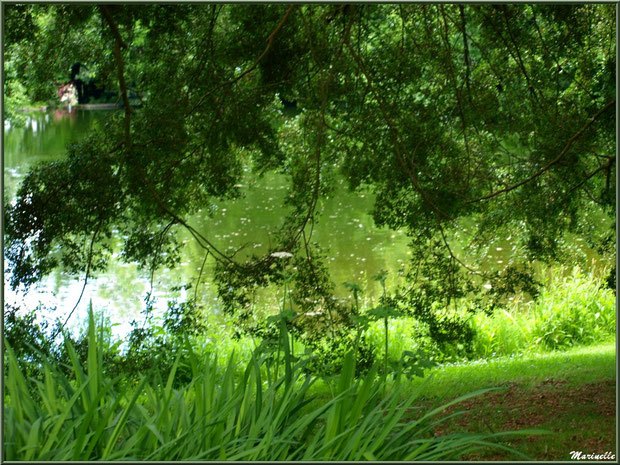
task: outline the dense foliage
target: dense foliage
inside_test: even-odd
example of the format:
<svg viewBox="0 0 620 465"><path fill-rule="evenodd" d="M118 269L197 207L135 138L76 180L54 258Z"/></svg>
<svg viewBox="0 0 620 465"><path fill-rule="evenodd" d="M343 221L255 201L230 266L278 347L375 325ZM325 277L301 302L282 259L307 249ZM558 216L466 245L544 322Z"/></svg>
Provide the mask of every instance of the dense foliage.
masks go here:
<svg viewBox="0 0 620 465"><path fill-rule="evenodd" d="M340 371L347 352L354 352L357 374L366 374L371 367L379 363L378 370L382 372L395 373L422 377L426 368L438 363L462 362L498 356L516 356L526 353L535 353L610 340L615 336L616 307L614 292L602 287L602 282L575 269L566 277L561 270L555 270L559 275L545 283L537 300L528 304L517 302L490 315L483 312L467 319L471 339L467 344L457 343L447 344L437 340L427 325L412 317L389 318L389 333L385 332L384 318L369 310L370 317L362 318L356 332L339 331L336 336L319 339L309 344L307 340L299 340L300 332L293 324L292 311L267 318L254 338L245 336L239 341L233 340L234 326L226 331L212 319L206 324L199 308L190 302L171 302L161 319L147 318L146 324L135 322L132 331L123 339L112 337L111 322L101 316L101 338L105 375L121 376L125 383L135 384L141 375L156 365L164 377L169 374L174 363L169 353L187 354L187 349L218 353L223 356L234 354L245 361L254 349L259 349L264 356L269 354L267 362L274 366L279 362L276 353L281 342L281 331L283 323L291 340L291 356L297 361L305 359L304 371L328 377ZM70 359L64 341L49 339L49 322L37 322L38 309L23 315L16 306L5 309L4 336L26 377L40 378L43 359L57 360L61 372L70 373ZM86 320L79 331L65 334L63 338L71 343L80 362L86 364L88 340ZM176 370L175 383L185 383L191 381L191 369L181 364ZM389 340L387 355L385 349L386 335Z"/></svg>
<svg viewBox="0 0 620 465"><path fill-rule="evenodd" d="M429 4L369 5L81 5L5 5L6 96L19 91L34 100L48 97L76 62L83 63L107 85L117 88L123 111L114 115L105 127L69 149L65 160L38 165L25 178L14 204L5 206L5 251L14 287L33 284L59 265L67 272L89 276L104 268L112 253L108 237L123 237L122 258L150 270L177 264L181 245L174 234L184 227L217 263L216 277L221 301L243 331L266 331L264 318L250 305L255 289L272 284L292 287L290 330L316 345L325 344L318 339L360 327L359 308L337 303L319 244L312 243L313 224L320 219L319 199L328 195L341 175L353 190L371 190L376 198L373 213L376 224L407 231L412 252L404 286L383 297L377 319L410 314L427 324L435 341L471 343L473 335L464 319L435 309L458 307L465 297L478 296L470 310L490 310L509 293L525 291L535 296L536 284L526 260L561 260L567 232L591 237L587 213L602 208L612 219L615 214L615 11L613 5L433 5ZM235 198L244 169L258 176L272 169L289 176L288 211L270 249L262 256L218 249L187 220L197 209L209 209L217 199ZM473 257L484 255L494 236L514 231L518 254L509 267L492 271L477 270ZM466 221L476 225L462 254L453 246ZM611 229L593 245L610 255L614 251L615 230ZM282 117L283 102L296 107L296 116ZM131 90L141 98L140 109L128 105Z"/></svg>

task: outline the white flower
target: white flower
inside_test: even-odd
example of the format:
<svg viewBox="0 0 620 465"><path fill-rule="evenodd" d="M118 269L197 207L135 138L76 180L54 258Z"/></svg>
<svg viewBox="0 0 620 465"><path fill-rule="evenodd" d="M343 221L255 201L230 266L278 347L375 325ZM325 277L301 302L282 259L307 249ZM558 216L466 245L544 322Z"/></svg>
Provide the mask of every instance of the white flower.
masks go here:
<svg viewBox="0 0 620 465"><path fill-rule="evenodd" d="M280 252L274 252L270 255L273 257L278 258L289 258L293 256L294 255L288 252L282 251Z"/></svg>

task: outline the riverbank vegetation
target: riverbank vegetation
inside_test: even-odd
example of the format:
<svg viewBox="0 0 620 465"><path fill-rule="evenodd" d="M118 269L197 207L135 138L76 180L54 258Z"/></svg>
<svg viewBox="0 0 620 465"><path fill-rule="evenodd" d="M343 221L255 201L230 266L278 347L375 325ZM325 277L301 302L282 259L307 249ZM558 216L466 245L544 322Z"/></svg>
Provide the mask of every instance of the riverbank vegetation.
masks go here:
<svg viewBox="0 0 620 465"><path fill-rule="evenodd" d="M579 354L604 346L605 356L592 358L596 380L610 394L610 350L616 336L615 221L615 10L609 5L270 4L4 5L6 118L12 122L26 102L59 100L58 88L79 92L82 73L96 88L115 92L119 108L67 147L64 157L30 165L4 201L5 284L14 292L31 292L53 272L82 284L76 303L53 319L41 319L41 311L10 301L4 306L4 451L8 460L469 460L483 457L566 459L567 450L540 448L539 436L559 434L565 447L586 449L594 444L566 441L566 431L548 419L556 403L543 404L523 422L487 418L501 400L527 403L535 395L576 397L588 379ZM365 230L363 248L376 229L404 239L403 260L386 253L371 273L353 268L344 280L333 266L335 244L317 232L326 220L345 221L346 201L337 214L325 214L328 199L342 195L344 185L351 195L367 198L372 226L351 218L352 228ZM136 265L151 288L131 328L119 338L110 309L82 302L86 286L116 263ZM279 187L267 200L282 212L253 232L241 234L243 225L259 221L267 205L241 211L239 231L224 235L218 228L228 205L240 204L267 177ZM167 270L170 290L163 310L154 306L153 277ZM458 406L484 413L485 425L459 419ZM169 272L185 265L189 254L197 265L193 274ZM581 382L564 384L567 366ZM605 435L612 435L605 403L605 423ZM540 367L536 377L523 364ZM608 448L607 437L594 445Z"/></svg>

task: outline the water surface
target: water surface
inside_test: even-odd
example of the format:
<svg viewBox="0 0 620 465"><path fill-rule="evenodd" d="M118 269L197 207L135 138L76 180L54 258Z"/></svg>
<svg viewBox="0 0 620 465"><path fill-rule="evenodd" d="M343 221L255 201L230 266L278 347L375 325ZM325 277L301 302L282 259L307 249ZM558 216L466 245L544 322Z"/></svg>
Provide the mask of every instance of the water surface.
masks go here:
<svg viewBox="0 0 620 465"><path fill-rule="evenodd" d="M375 227L369 214L373 200L369 194L348 192L342 185L331 197L320 202L322 214L312 233L311 240L320 243L324 248L338 295L344 298L348 294L342 282L356 282L365 288L368 296L376 295L379 286L371 277L382 269L396 270L408 260L407 239L403 233ZM231 251L248 242L248 252L266 252L271 240L271 233L277 229L287 211L282 205L288 182L284 176L269 173L257 181L248 175L242 181L243 196L238 200L218 202L213 217L206 215L207 208L190 218L188 222L207 236L220 250ZM60 159L65 156L66 146L87 134L90 128L103 124L110 111L74 110L70 113L60 110L54 113L31 113L24 128L5 126L5 198L10 202L14 200L18 186L31 166L37 163ZM73 320L83 319L90 301L96 309L104 309L114 323L120 323L119 331L127 330L132 319L139 319L146 294L151 292L150 274L137 269L136 265L115 259L110 264L107 271L90 279ZM82 278L75 279L56 269L52 274L28 292L13 292L5 285L5 301L10 304L21 304L30 310L42 302L46 307L56 307L53 318L68 314L77 301L83 286ZM169 292L172 287L189 282L195 283L204 259L204 252L185 230L177 228L178 237L185 245L180 265L174 270L163 268L154 274L152 292L156 299L156 308L163 309L170 298L186 298L185 291ZM217 313L219 306L211 276L214 262L208 259L197 294ZM278 306L279 290L273 290L261 296L265 305Z"/></svg>

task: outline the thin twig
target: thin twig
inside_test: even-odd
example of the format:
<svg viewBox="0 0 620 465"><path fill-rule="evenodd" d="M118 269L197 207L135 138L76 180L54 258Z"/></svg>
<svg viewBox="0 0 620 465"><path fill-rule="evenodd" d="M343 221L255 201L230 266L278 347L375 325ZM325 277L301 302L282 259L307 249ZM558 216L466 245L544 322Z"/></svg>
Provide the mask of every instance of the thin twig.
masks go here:
<svg viewBox="0 0 620 465"><path fill-rule="evenodd" d="M470 74L470 63L469 48L467 39L466 26L466 20L464 10L464 6L461 4L459 4L459 8L461 23L462 34L463 38L464 54L464 60L466 68L466 85L468 93L468 99L471 104Z"/></svg>
<svg viewBox="0 0 620 465"><path fill-rule="evenodd" d="M517 62L521 71L525 78L530 92L532 96L534 102L538 105L540 105L539 99L535 88L532 83L530 78L526 70L525 65L522 59L520 51L514 36L512 32L508 18L506 5L501 5L503 17L504 19L509 37L515 49L516 54ZM515 58L509 48L508 49L510 54ZM503 40L503 35L501 35L501 36Z"/></svg>
<svg viewBox="0 0 620 465"><path fill-rule="evenodd" d="M90 274L94 245L97 236L99 232L102 225L102 221L100 220L95 230L91 239L88 255L86 271L85 272L84 281L81 292L76 303L72 309L62 325L58 327L54 334L50 337L52 341L66 325L71 317L78 306L83 296Z"/></svg>
<svg viewBox="0 0 620 465"><path fill-rule="evenodd" d="M198 276L195 288L194 297L194 301L196 301L197 295L197 291L203 271L206 261L210 253L211 252L207 249L200 269L199 276Z"/></svg>
<svg viewBox="0 0 620 465"><path fill-rule="evenodd" d="M146 302L146 306L145 323L146 323L149 311L149 306L152 299L154 276L156 265L156 257L161 249L165 235L171 227L171 226L175 224L175 220L172 220L165 226L160 235L158 243L155 254L152 261L150 280L150 291Z"/></svg>
<svg viewBox="0 0 620 465"><path fill-rule="evenodd" d="M469 271L474 274L481 275L485 274L477 270L472 269L458 258L452 251L447 240L442 226L439 218L437 218L438 228L441 234L444 243L453 260L457 262L462 266Z"/></svg>
<svg viewBox="0 0 620 465"><path fill-rule="evenodd" d="M601 166L586 176L583 180L574 186L569 189L567 193L570 193L577 189L581 187L594 176L600 172L604 170L610 171L611 167L615 162L615 159L610 159L608 163Z"/></svg>
<svg viewBox="0 0 620 465"><path fill-rule="evenodd" d="M217 249L213 244L182 218L174 212L161 200L149 178L148 178L140 166L136 168L145 183L157 205L168 215L186 228L198 242L200 246L206 249L210 248L212 252L216 252L218 256L214 255L214 259L235 263L227 255Z"/></svg>

